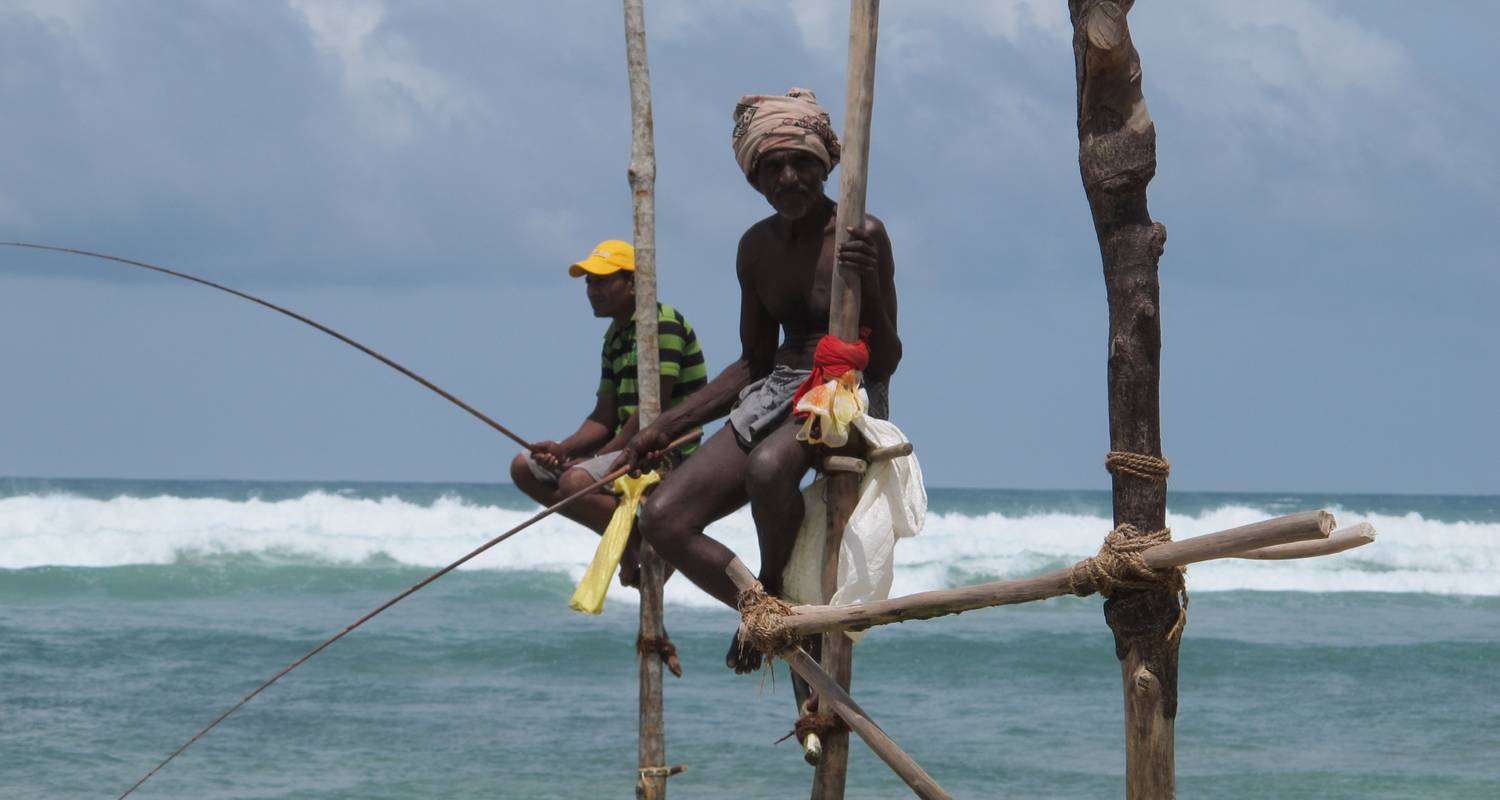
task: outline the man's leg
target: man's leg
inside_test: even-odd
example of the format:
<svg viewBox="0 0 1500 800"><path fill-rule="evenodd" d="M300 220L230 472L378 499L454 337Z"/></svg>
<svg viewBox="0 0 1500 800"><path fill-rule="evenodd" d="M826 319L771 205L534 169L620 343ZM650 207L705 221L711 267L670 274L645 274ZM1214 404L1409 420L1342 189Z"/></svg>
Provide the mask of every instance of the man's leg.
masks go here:
<svg viewBox="0 0 1500 800"><path fill-rule="evenodd" d="M785 423L772 432L752 450L747 468L747 488L761 553L761 568L758 578L769 594L780 597L783 593L783 574L792 553L803 520L805 505L800 486L801 479L812 466L815 453L813 448L795 439L800 423L790 416Z"/></svg>
<svg viewBox="0 0 1500 800"><path fill-rule="evenodd" d="M559 513L602 535L612 519L619 502L618 498L607 489L602 487L565 506ZM621 557L619 579L623 587L639 587L639 533L633 530ZM564 472L559 481L559 494L566 497L585 490L599 479L591 472L583 467L574 467Z"/></svg>
<svg viewBox="0 0 1500 800"><path fill-rule="evenodd" d="M727 426L715 434L661 484L643 509L641 520L643 534L664 558L702 589L732 608L736 607L737 590L724 570L736 554L702 532L708 524L727 515L746 503L745 470L748 457L737 441L733 429ZM726 665L741 674L754 671L760 667L760 653L740 641L737 632L726 657Z"/></svg>
<svg viewBox="0 0 1500 800"><path fill-rule="evenodd" d="M747 466L746 485L761 551L761 566L759 579L769 594L780 596L783 590L783 572L791 555L804 514L804 503L799 483L813 463L814 449L795 439L800 425L790 416L787 422L774 430L751 451Z"/></svg>
<svg viewBox="0 0 1500 800"><path fill-rule="evenodd" d="M724 570L736 554L703 533L707 525L745 504L744 472L747 457L735 439L733 430L727 426L711 437L652 492L641 513L641 532L664 559L683 573L696 585L731 608L735 607L736 589Z"/></svg>
<svg viewBox="0 0 1500 800"><path fill-rule="evenodd" d="M563 508L558 513L602 535L614 513L619 501L608 489L601 488L573 501ZM588 470L574 467L565 471L559 479L557 492L559 501L585 490L598 480Z"/></svg>
<svg viewBox="0 0 1500 800"><path fill-rule="evenodd" d="M575 468L564 471L556 481L542 479L535 473L527 453L522 452L513 459L510 471L513 483L527 495L545 507L549 507L586 488L598 480L585 469ZM563 516L602 534L612 515L618 500L606 491L602 490L576 500L557 512Z"/></svg>

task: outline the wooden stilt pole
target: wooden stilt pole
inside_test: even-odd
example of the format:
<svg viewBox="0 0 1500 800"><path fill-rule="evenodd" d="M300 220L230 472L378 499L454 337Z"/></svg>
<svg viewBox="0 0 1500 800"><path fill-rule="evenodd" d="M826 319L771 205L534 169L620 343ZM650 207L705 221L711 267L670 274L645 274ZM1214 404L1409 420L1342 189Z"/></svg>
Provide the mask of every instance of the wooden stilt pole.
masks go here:
<svg viewBox="0 0 1500 800"><path fill-rule="evenodd" d="M1155 130L1142 94L1139 54L1132 43L1126 17L1132 0L1068 0L1074 35L1081 173L1101 249L1109 309L1108 396L1111 450L1156 457L1162 456L1159 402L1160 348L1161 344L1158 263L1166 238L1165 228L1149 218L1146 190L1156 168ZM1180 613L1177 594L1165 589L1120 589L1104 605L1106 621L1113 631L1124 684L1126 751L1126 797L1130 800L1163 800L1175 796L1174 735L1176 713L1179 636L1171 635ZM1165 525L1166 482L1118 472L1112 477L1115 524L1129 524L1144 532L1160 530Z"/></svg>
<svg viewBox="0 0 1500 800"><path fill-rule="evenodd" d="M872 111L879 0L851 0L849 45L840 197L837 214L836 247L848 239L847 227L864 225L869 133ZM857 473L840 471L828 474L827 491L828 524L822 578L824 601L830 600L837 585L838 559L844 529L857 501L860 477ZM830 333L848 342L857 341L860 321L860 288L858 275L846 274L836 263L831 286ZM849 740L847 731L823 736L823 754L815 774L812 800L842 800L846 781ZM837 631L823 635L821 660L823 668L847 693L852 679L852 642L844 633Z"/></svg>
<svg viewBox="0 0 1500 800"><path fill-rule="evenodd" d="M632 115L632 151L628 174L634 202L635 294L635 326L640 425L646 428L661 412L654 223L654 183L656 169L643 0L623 0ZM664 800L668 777L681 769L667 768L663 707L663 659L650 648L640 647L639 652L640 687L639 696L639 771L636 793L638 800ZM663 617L663 588L666 566L645 540L640 543L640 643L667 641Z"/></svg>

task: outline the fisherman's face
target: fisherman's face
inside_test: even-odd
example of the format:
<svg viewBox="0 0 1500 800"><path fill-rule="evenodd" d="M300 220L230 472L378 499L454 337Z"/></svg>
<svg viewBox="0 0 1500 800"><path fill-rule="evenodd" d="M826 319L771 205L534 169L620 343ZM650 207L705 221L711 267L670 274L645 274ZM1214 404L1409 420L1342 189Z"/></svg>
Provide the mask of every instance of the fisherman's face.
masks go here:
<svg viewBox="0 0 1500 800"><path fill-rule="evenodd" d="M587 274L585 278L587 296L595 317L604 318L614 318L634 309L634 289L633 274L622 270L608 275Z"/></svg>
<svg viewBox="0 0 1500 800"><path fill-rule="evenodd" d="M806 215L823 195L823 188L827 175L822 161L812 154L802 150L785 149L769 151L760 157L755 170L755 185L781 217L795 221Z"/></svg>

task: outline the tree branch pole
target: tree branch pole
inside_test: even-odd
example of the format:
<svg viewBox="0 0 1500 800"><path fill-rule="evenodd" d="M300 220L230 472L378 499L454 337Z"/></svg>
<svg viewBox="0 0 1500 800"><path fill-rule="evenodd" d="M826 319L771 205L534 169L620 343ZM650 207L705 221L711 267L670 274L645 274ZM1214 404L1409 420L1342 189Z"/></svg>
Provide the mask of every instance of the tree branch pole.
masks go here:
<svg viewBox="0 0 1500 800"><path fill-rule="evenodd" d="M1132 0L1069 0L1075 56L1080 170L1100 246L1109 307L1108 398L1111 450L1156 457L1162 456L1159 403L1160 333L1158 264L1166 238L1165 228L1149 218L1146 189L1156 169L1155 131L1142 94L1140 61L1125 19ZM1105 619L1113 631L1124 684L1127 800L1163 800L1175 796L1174 733L1177 704L1178 637L1170 635L1181 612L1175 592L1164 589L1120 589L1104 603ZM1148 532L1165 528L1166 483L1116 471L1112 482L1115 523Z"/></svg>
<svg viewBox="0 0 1500 800"><path fill-rule="evenodd" d="M661 413L660 374L654 222L654 186L656 167L643 0L623 0L624 21L632 116L632 145L628 176L633 197L635 261L635 329L640 425L644 429ZM639 646L639 770L635 796L640 800L661 800L667 796L667 778L675 772L667 768L663 707L663 662L657 651ZM664 564L647 542L640 541L640 614L639 643L666 641L663 614Z"/></svg>
<svg viewBox="0 0 1500 800"><path fill-rule="evenodd" d="M879 0L851 0L849 42L840 197L837 211L835 250L848 240L847 227L864 225L870 124L872 113L879 5ZM858 498L860 474L840 471L827 474L827 505L828 521L822 575L823 598L826 604L837 588L838 563L842 536ZM857 341L861 315L859 276L845 273L836 261L832 277L829 333L849 342ZM843 800L847 773L849 733L841 731L823 736L821 758L815 773L812 800ZM823 668L846 693L852 682L852 641L840 631L823 636L821 660Z"/></svg>

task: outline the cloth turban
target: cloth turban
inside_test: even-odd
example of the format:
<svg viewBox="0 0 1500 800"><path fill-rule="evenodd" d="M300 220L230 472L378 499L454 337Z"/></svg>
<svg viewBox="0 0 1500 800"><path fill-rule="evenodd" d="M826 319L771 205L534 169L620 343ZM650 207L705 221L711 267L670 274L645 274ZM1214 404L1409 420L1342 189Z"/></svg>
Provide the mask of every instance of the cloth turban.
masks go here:
<svg viewBox="0 0 1500 800"><path fill-rule="evenodd" d="M735 108L732 141L736 160L749 181L754 184L753 174L760 156L769 151L779 149L794 149L811 153L822 161L828 171L839 162L841 150L838 139L833 131L829 114L817 101L813 91L793 87L785 96L763 95L748 95L741 98Z"/></svg>

